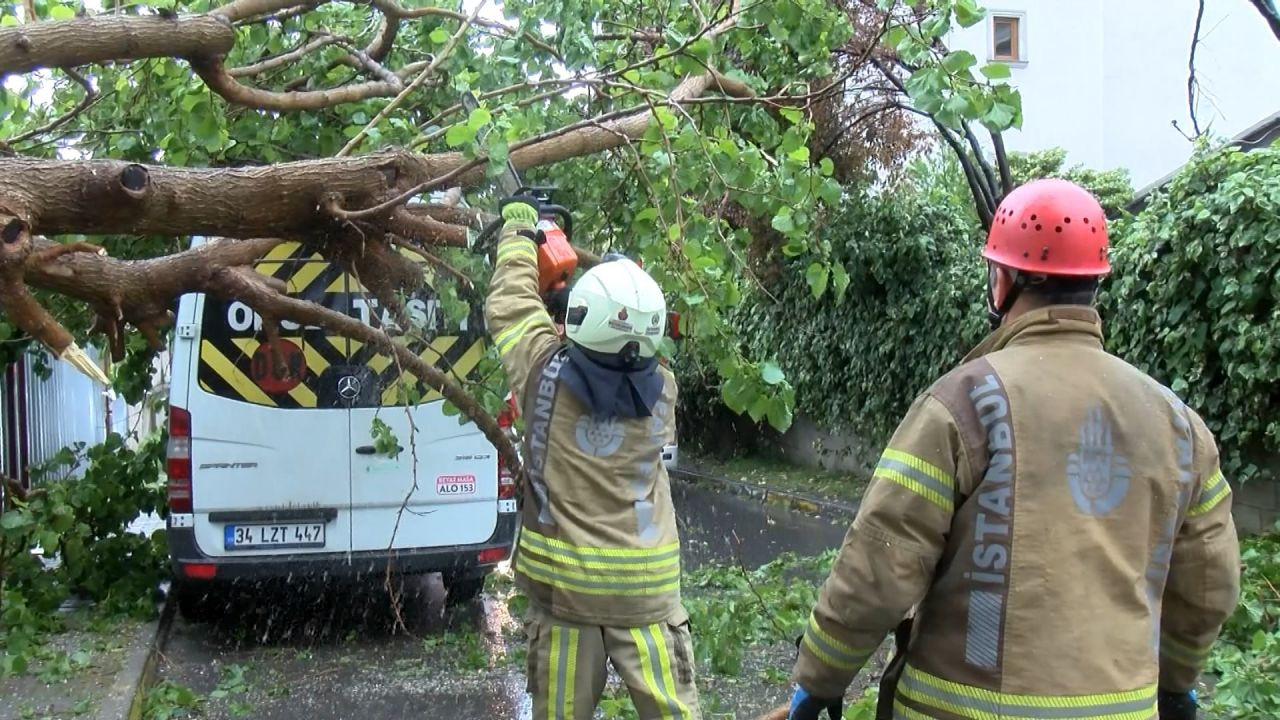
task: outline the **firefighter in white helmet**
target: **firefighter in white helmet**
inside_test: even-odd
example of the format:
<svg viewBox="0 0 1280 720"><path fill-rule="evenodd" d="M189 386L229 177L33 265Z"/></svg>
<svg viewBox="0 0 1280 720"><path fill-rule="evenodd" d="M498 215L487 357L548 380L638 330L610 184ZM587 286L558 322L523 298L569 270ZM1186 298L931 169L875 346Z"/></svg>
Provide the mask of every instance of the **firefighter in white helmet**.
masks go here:
<svg viewBox="0 0 1280 720"><path fill-rule="evenodd" d="M540 294L537 249L531 236L539 217L535 199L515 198L503 203L504 226L485 317L525 422L522 526L514 561L516 582L531 600L525 629L529 640L528 687L533 697L535 718L591 719L605 685L609 660L625 682L641 718L699 719L691 639L680 595L680 543L661 448L674 440L677 390L673 374L658 362L658 346L665 333L666 309L663 293L654 280L629 258L610 259L586 271L570 290L565 308L565 340L561 338Z"/></svg>

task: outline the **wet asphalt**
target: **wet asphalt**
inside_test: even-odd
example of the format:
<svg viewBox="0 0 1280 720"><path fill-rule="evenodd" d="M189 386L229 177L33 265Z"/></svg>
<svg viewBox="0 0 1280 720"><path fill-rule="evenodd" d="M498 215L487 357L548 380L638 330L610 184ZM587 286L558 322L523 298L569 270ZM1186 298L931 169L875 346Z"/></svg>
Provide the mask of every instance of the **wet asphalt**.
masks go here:
<svg viewBox="0 0 1280 720"><path fill-rule="evenodd" d="M203 700L197 716L213 719L247 717L265 720L376 720L410 718L457 720L525 720L532 717L524 682L524 645L519 609L510 602L509 576L495 574L480 601L447 609L439 576L415 577L389 590L381 577L358 584L290 585L266 583L243 589L226 598L226 607L206 622L193 623L177 618L159 667L159 680L193 689ZM809 556L840 545L846 526L681 482L673 482L686 568L741 564L754 569L786 551ZM785 688L774 672L767 683L754 676L742 680L703 677L701 687L722 700L713 709L704 704L704 718L746 720L785 699ZM761 649L759 664L788 665L795 648ZM393 591L403 601L391 602Z"/></svg>

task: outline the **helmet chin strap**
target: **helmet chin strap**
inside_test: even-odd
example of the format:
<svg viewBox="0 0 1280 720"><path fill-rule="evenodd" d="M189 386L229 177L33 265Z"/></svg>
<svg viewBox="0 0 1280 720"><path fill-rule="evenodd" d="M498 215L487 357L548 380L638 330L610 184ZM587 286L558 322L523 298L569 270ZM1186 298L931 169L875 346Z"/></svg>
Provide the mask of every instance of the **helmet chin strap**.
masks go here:
<svg viewBox="0 0 1280 720"><path fill-rule="evenodd" d="M1012 268L1005 268L1010 275L1012 283L1001 303L997 306L995 299L995 281L997 266L991 265L988 273L987 290L988 318L992 330L998 329L1002 323L1004 318L1011 309L1028 283L1028 275Z"/></svg>

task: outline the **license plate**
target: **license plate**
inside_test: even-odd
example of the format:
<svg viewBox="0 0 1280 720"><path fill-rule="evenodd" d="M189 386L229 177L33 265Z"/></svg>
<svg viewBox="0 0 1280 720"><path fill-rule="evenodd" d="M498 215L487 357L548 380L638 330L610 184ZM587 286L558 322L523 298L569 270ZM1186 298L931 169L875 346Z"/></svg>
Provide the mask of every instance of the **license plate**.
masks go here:
<svg viewBox="0 0 1280 720"><path fill-rule="evenodd" d="M237 550L296 547L301 548L317 548L325 546L325 523L278 523L274 524L226 525L224 529L225 550Z"/></svg>

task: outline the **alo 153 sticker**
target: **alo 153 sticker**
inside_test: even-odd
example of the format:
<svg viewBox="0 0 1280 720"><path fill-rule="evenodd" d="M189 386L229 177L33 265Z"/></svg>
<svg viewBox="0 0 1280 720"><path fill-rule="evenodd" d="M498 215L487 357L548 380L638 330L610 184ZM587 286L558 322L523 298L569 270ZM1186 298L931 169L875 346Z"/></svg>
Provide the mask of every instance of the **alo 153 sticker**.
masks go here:
<svg viewBox="0 0 1280 720"><path fill-rule="evenodd" d="M436 486L438 495L451 495L474 494L476 491L476 479L474 475L443 475L437 477Z"/></svg>

